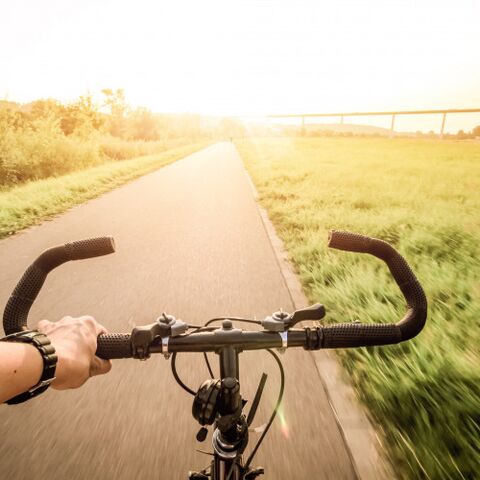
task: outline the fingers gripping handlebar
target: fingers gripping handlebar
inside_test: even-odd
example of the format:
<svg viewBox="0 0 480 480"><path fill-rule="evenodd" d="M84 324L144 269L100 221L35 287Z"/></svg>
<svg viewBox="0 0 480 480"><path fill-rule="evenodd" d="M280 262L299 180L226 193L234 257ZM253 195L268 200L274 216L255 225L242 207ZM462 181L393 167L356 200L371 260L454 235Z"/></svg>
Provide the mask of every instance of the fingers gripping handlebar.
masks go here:
<svg viewBox="0 0 480 480"><path fill-rule="evenodd" d="M5 307L3 319L4 330L7 335L27 329L27 322L29 311L43 285L48 273L60 265L68 261L83 259L106 255L115 251L114 241L112 237L99 237L77 241L48 249L41 254L25 272L21 279L16 286Z"/></svg>
<svg viewBox="0 0 480 480"><path fill-rule="evenodd" d="M288 346L302 346L308 349L358 347L363 346L394 344L414 337L421 331L426 321L427 303L423 289L405 260L394 248L384 241L348 232L332 231L329 237L329 247L337 249L374 255L387 263L391 273L406 299L408 309L406 315L397 324L368 324L348 323L331 325L302 330L288 330ZM27 328L27 319L30 308L37 296L49 272L56 267L68 261L104 255L114 252L114 243L112 237L100 237L71 243L46 250L27 270L17 285L5 308L3 320L5 332L10 334ZM128 358L133 356L131 335L127 333L112 333L99 336L98 341L97 355L103 359ZM181 351L210 351L218 340L218 336L210 337L208 333L195 333L171 339L170 346ZM278 333L266 332L245 332L245 336L236 337L235 344L238 348L248 349L281 347L283 343Z"/></svg>

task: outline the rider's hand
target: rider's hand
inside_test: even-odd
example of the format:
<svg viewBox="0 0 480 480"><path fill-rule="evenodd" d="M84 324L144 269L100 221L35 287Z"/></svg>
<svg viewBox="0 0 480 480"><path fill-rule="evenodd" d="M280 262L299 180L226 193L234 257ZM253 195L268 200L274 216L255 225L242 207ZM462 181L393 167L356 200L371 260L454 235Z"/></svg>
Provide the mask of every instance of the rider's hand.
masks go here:
<svg viewBox="0 0 480 480"><path fill-rule="evenodd" d="M57 322L51 322L47 320L40 321L37 327L38 331L48 336L56 351L58 358L55 374L56 378L51 386L58 390L81 387L91 376L107 373L111 368L111 362L95 356L98 335L107 333L106 329L93 318L88 316L73 318L67 316Z"/></svg>

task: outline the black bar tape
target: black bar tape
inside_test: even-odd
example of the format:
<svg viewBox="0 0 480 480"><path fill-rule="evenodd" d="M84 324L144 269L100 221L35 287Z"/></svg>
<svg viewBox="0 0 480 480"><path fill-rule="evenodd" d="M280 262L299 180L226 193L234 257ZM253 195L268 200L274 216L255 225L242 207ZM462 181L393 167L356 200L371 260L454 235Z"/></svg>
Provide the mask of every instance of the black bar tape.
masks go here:
<svg viewBox="0 0 480 480"><path fill-rule="evenodd" d="M364 324L348 323L346 324L338 324L326 326L322 329L323 337L322 348L342 348L368 346L394 344L400 342L402 338L401 332L398 326L394 324Z"/></svg>
<svg viewBox="0 0 480 480"><path fill-rule="evenodd" d="M400 333L400 339L393 343L410 339L417 335L423 328L426 322L427 310L427 301L423 289L405 259L390 245L384 241L349 232L339 231L332 231L329 235L329 239L328 246L336 249L355 252L372 254L386 262L393 277L405 297L408 309L406 314L402 320L396 324L397 329ZM363 328L368 326L359 324L359 327ZM393 331L386 336L393 336Z"/></svg>
<svg viewBox="0 0 480 480"><path fill-rule="evenodd" d="M65 246L67 252L69 256L69 260L74 260L90 258L101 256L115 252L115 245L113 237L98 237L100 238L95 238L77 241L71 243L67 243Z"/></svg>
<svg viewBox="0 0 480 480"><path fill-rule="evenodd" d="M103 359L111 359L132 358L131 334L126 333L109 333L100 335L97 340L97 347L96 356L97 356Z"/></svg>
<svg viewBox="0 0 480 480"><path fill-rule="evenodd" d="M328 243L328 247L346 251L362 253L371 253L370 250L371 238L354 233L350 232L342 231L336 231L334 230L329 232Z"/></svg>
<svg viewBox="0 0 480 480"><path fill-rule="evenodd" d="M20 331L27 328L27 322L29 311L31 307L42 287L49 272L60 265L68 261L82 259L104 255L114 252L115 248L113 238L111 237L100 237L69 243L68 244L51 248L43 252L25 272L15 288L7 303L4 311L3 320L4 330L7 335Z"/></svg>
<svg viewBox="0 0 480 480"><path fill-rule="evenodd" d="M12 334L22 330L27 329L27 320L29 311L33 303L42 287L48 274L35 262L26 270L21 279L16 286L5 307L3 318L3 324L6 335Z"/></svg>

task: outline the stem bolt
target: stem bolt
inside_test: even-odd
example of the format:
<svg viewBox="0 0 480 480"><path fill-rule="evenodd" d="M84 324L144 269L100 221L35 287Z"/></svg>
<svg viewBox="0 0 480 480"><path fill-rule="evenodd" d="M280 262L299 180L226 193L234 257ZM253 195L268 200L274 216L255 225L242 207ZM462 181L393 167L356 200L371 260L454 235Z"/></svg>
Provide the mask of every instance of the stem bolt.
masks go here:
<svg viewBox="0 0 480 480"><path fill-rule="evenodd" d="M231 320L223 320L222 325L222 329L225 330L231 330L233 328L233 324L232 324Z"/></svg>

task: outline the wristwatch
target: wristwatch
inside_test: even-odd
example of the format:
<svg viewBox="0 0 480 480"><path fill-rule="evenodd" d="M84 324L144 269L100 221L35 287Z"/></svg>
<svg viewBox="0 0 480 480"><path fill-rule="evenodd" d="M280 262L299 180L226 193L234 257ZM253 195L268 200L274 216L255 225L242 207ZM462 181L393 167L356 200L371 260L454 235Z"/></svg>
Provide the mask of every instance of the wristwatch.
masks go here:
<svg viewBox="0 0 480 480"><path fill-rule="evenodd" d="M44 392L48 388L55 378L55 373L57 361L57 356L55 350L47 336L35 330L27 330L12 334L0 339L0 341L26 343L35 346L42 356L43 360L43 371L39 383L31 388L27 391L12 398L5 403L9 404L17 404L22 403Z"/></svg>

